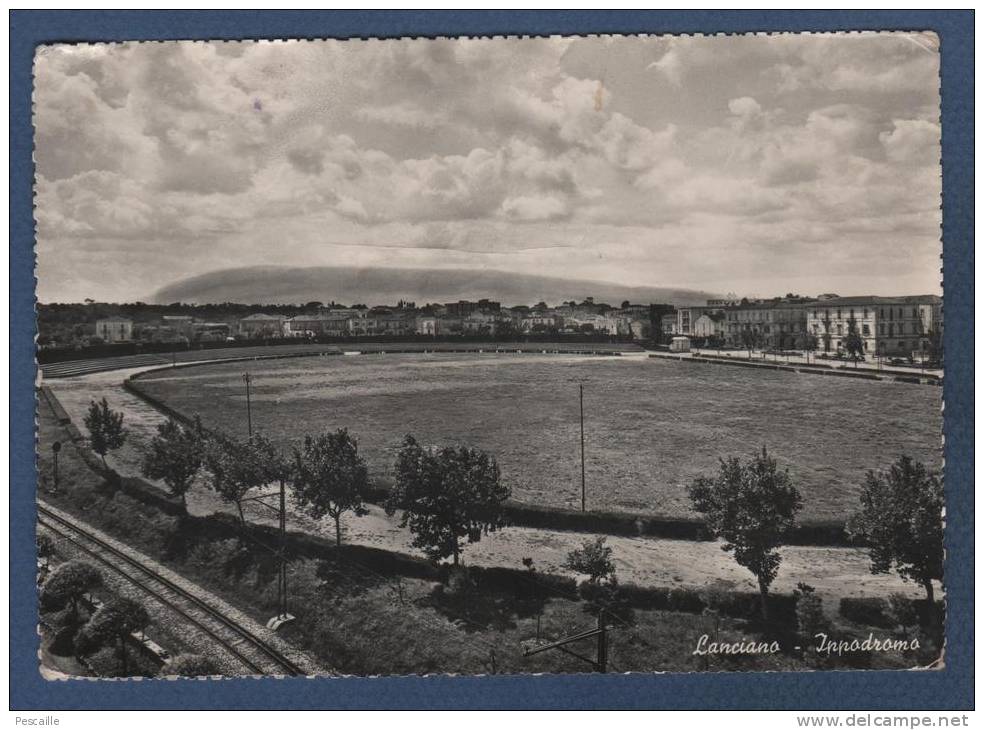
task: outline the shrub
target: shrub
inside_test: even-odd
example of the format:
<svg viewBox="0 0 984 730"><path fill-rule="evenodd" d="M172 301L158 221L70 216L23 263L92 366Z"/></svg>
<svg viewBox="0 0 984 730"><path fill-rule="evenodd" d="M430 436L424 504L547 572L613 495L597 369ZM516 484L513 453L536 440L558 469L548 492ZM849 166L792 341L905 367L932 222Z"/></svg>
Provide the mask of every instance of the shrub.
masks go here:
<svg viewBox="0 0 984 730"><path fill-rule="evenodd" d="M797 629L801 640L806 648L805 652L810 655L815 652L817 633L829 633L829 624L824 613L822 599L818 596L813 587L800 582L795 593L797 597L796 606Z"/></svg>
<svg viewBox="0 0 984 730"><path fill-rule="evenodd" d="M902 593L895 592L891 594L888 599L889 609L889 615L905 636L909 634L909 629L919 623L919 615L916 607L913 601Z"/></svg>
<svg viewBox="0 0 984 730"><path fill-rule="evenodd" d="M159 675L163 677L191 677L214 676L220 673L213 659L197 654L180 654L173 658L171 662L161 667Z"/></svg>
<svg viewBox="0 0 984 730"><path fill-rule="evenodd" d="M447 592L456 597L463 597L471 595L475 592L476 586L469 573L468 569L461 566L455 566L449 573L447 585Z"/></svg>
<svg viewBox="0 0 984 730"><path fill-rule="evenodd" d="M839 609L840 614L845 618L860 624L884 628L893 628L893 621L885 614L889 604L881 597L863 597L859 598L845 597L840 600Z"/></svg>
<svg viewBox="0 0 984 730"><path fill-rule="evenodd" d="M87 562L80 560L70 560L58 566L44 582L40 596L40 604L43 611L56 610L69 606L71 610L71 615L74 620L78 615L78 603L83 595L102 584L102 575L99 570Z"/></svg>

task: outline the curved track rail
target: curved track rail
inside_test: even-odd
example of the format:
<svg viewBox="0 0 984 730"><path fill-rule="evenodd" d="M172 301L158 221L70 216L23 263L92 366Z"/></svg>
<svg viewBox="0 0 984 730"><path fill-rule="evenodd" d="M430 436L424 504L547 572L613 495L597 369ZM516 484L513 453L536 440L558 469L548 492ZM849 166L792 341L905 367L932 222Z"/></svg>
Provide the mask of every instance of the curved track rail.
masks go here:
<svg viewBox="0 0 984 730"><path fill-rule="evenodd" d="M69 541L142 590L169 609L174 611L211 638L245 667L249 674L298 676L307 674L302 668L266 641L174 582L86 530L56 514L38 503L39 522L42 526Z"/></svg>

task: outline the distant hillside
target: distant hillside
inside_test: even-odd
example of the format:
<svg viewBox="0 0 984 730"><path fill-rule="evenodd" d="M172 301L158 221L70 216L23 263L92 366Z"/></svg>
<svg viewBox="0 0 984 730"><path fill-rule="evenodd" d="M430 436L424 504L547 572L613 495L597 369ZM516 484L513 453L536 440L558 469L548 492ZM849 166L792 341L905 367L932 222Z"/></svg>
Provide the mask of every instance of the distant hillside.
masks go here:
<svg viewBox="0 0 984 730"><path fill-rule="evenodd" d="M490 298L506 305L533 304L541 300L551 304L573 299L580 301L589 296L616 306L626 299L636 303L666 302L683 305L701 304L716 294L685 289L623 286L616 283L566 279L489 270L444 269L440 270L339 267L277 267L264 266L220 270L185 279L163 287L152 296L152 303L212 303L221 302L258 303L301 303L310 301L375 304L395 303L401 299L418 303L455 301L462 299Z"/></svg>

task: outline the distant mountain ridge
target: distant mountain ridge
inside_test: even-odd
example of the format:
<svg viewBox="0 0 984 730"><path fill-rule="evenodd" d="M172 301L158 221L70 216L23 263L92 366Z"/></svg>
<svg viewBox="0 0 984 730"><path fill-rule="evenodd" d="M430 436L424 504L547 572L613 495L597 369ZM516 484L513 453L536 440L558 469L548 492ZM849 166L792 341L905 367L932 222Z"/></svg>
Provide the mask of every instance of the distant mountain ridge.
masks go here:
<svg viewBox="0 0 984 730"><path fill-rule="evenodd" d="M664 302L685 305L703 304L706 299L718 296L713 293L678 288L625 286L611 282L576 280L492 270L355 267L314 267L259 266L219 270L184 279L162 287L151 298L151 303L217 303L230 302L252 304L304 303L309 301L336 302L347 304L394 304L399 300L413 301L418 304L487 298L509 305L534 304L541 300L553 305L572 299L580 301L587 297L616 306L626 300L636 303Z"/></svg>

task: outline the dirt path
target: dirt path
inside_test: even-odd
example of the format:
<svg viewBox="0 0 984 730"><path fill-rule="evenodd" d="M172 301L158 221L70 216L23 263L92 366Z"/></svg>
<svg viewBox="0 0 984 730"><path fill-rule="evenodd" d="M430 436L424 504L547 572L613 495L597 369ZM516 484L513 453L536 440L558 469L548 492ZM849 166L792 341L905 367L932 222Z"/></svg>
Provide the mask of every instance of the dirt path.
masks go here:
<svg viewBox="0 0 984 730"><path fill-rule="evenodd" d="M736 565L732 557L721 550L719 543L610 536L607 541L614 549L620 580L645 585L701 585L718 578L735 582L741 589L757 590L750 573ZM892 575L870 575L867 552L855 548L797 547L783 548L783 563L772 590L790 593L800 581L808 583L826 598L827 609L835 610L839 598L850 596L887 596L896 590L916 598L923 596L921 589ZM144 367L47 381L74 422L79 426L91 400L106 397L111 407L123 411L129 435L125 446L106 460L121 474L139 475L142 450L165 417L121 386L125 378L150 368ZM593 535L519 527L509 527L465 548L464 560L473 565L521 567L523 557L533 557L539 571L565 573L561 566L568 552ZM421 553L411 546L411 533L399 527L397 517L388 517L380 507L372 506L368 515L357 519L347 514L343 519L344 541L417 555ZM189 512L200 515L234 510L206 489L196 487L188 495ZM333 523L316 523L295 510L288 520L290 528L316 532L334 540ZM256 512L249 516L255 522L271 522L265 513Z"/></svg>

